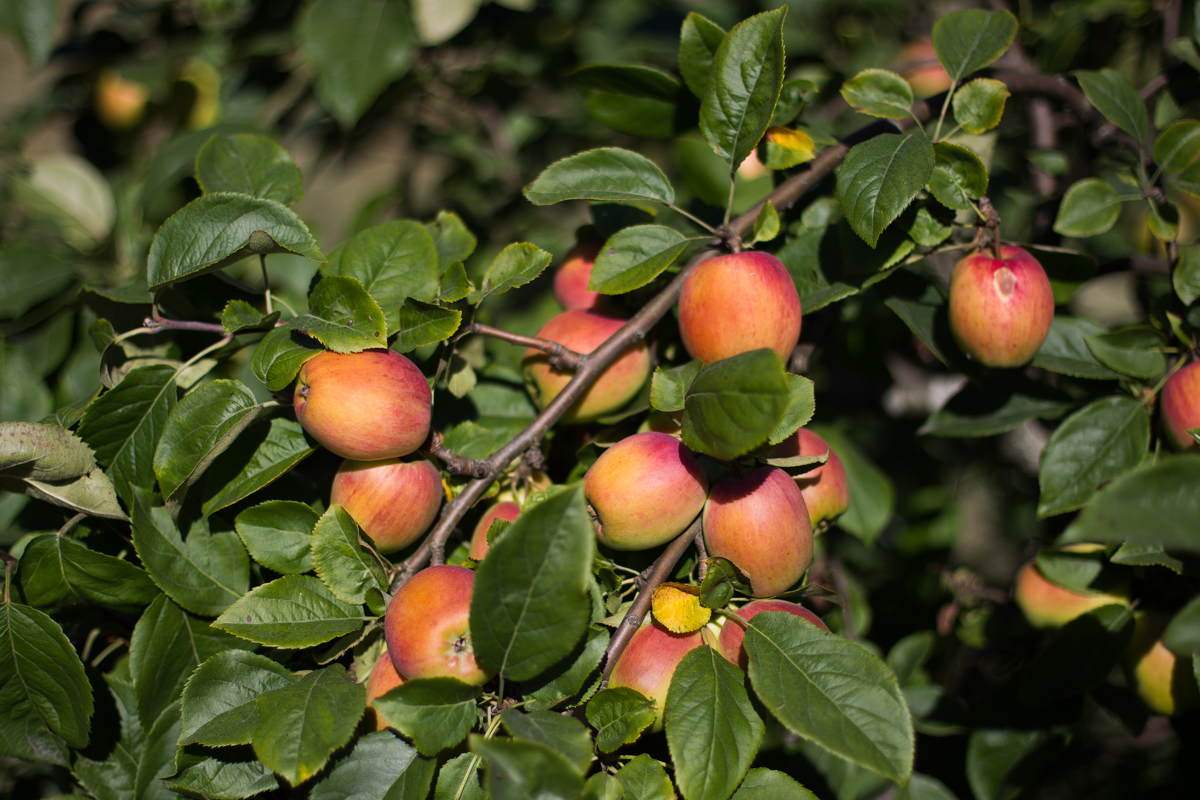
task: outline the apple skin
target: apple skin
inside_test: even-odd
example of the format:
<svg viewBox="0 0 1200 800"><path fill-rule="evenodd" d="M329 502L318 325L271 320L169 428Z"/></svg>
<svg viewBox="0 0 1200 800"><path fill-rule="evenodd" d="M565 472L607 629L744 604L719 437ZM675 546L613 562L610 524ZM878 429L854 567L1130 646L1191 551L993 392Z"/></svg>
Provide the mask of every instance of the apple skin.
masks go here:
<svg viewBox="0 0 1200 800"><path fill-rule="evenodd" d="M397 671L407 679L435 677L451 677L472 685L482 685L492 676L476 662L470 638L469 613L475 573L471 570L460 566L440 565L426 568L414 576L397 591L387 607L384 624L388 652Z"/></svg>
<svg viewBox="0 0 1200 800"><path fill-rule="evenodd" d="M820 455L829 452L829 457L825 464L793 477L801 491L808 509L812 525L838 517L847 510L850 499L847 475L842 461L823 438L809 430L802 428L779 444L765 448L762 452L766 457L779 458Z"/></svg>
<svg viewBox="0 0 1200 800"><path fill-rule="evenodd" d="M814 613L795 603L777 599L753 600L735 612L741 619L749 620L759 613L767 611L782 611L802 618L822 629L828 631L827 625ZM726 619L721 629L717 644L718 651L728 660L744 671L748 670L748 656L743 646L745 631L742 625L731 619Z"/></svg>
<svg viewBox="0 0 1200 800"><path fill-rule="evenodd" d="M726 477L713 486L703 513L704 536L709 555L729 559L750 579L753 597L768 597L782 593L798 581L812 562L813 536L809 513L802 495L794 480L781 469L773 467L761 467L741 477Z"/></svg>
<svg viewBox="0 0 1200 800"><path fill-rule="evenodd" d="M950 87L952 80L938 60L930 39L924 39L909 43L902 48L895 58L894 67L912 87L915 94L921 98L927 98L946 90Z"/></svg>
<svg viewBox="0 0 1200 800"><path fill-rule="evenodd" d="M148 88L142 83L125 79L114 70L104 69L98 77L95 88L94 107L97 118L108 128L115 131L123 131L131 129L141 121L149 96Z"/></svg>
<svg viewBox="0 0 1200 800"><path fill-rule="evenodd" d="M1031 560L1018 571L1013 596L1014 600L1021 609L1030 625L1039 629L1057 629L1080 616L1102 606L1112 604L1128 605L1129 600L1127 587L1117 589L1110 593L1081 594L1059 586L1047 580L1037 568L1036 563Z"/></svg>
<svg viewBox="0 0 1200 800"><path fill-rule="evenodd" d="M443 490L440 473L436 467L423 457L415 457L410 460L390 459L369 462L345 460L334 476L330 502L342 505L372 539L380 553L387 554L402 550L426 532L436 518L442 504Z"/></svg>
<svg viewBox="0 0 1200 800"><path fill-rule="evenodd" d="M553 291L560 304L567 310L599 307L607 301L605 295L587 288L589 283L594 262L604 244L599 241L588 241L579 243L567 253L564 261L555 274Z"/></svg>
<svg viewBox="0 0 1200 800"><path fill-rule="evenodd" d="M366 706L371 709L376 721L375 728L378 731L386 730L388 726L380 714L374 711L373 704L376 699L404 683L404 678L397 672L388 652L382 652L374 665L366 683Z"/></svg>
<svg viewBox="0 0 1200 800"><path fill-rule="evenodd" d="M408 358L391 350L373 349L354 354L320 353L302 365L297 377L294 398L295 414L305 430L330 451L344 458L362 461L375 461L407 455L422 445L429 434L432 410L432 394L425 376Z"/></svg>
<svg viewBox="0 0 1200 800"><path fill-rule="evenodd" d="M951 278L949 302L949 319L952 334L962 350L985 366L1007 368L1023 366L1032 359L1047 336L1054 314L1054 298L1048 277L1039 262L1023 248L1005 245L998 260L988 251L976 253L961 260L955 265Z"/></svg>
<svg viewBox="0 0 1200 800"><path fill-rule="evenodd" d="M1180 714L1200 707L1200 694L1193 671L1191 659L1178 657L1163 644L1161 637L1171 618L1168 614L1156 611L1136 612L1134 633L1122 657L1123 666L1129 683L1153 712L1170 716Z"/></svg>
<svg viewBox="0 0 1200 800"><path fill-rule="evenodd" d="M655 702L656 718L652 730L657 731L662 730L666 699L674 671L687 653L704 644L699 631L688 634L673 634L653 619L635 631L611 673L608 686L612 688L632 688Z"/></svg>
<svg viewBox="0 0 1200 800"><path fill-rule="evenodd" d="M562 423L572 424L587 422L619 409L635 396L649 377L651 368L649 352L644 341L638 341L619 356L561 418ZM563 312L550 319L536 335L541 338L556 342L573 351L583 354L591 353L625 324L625 320L601 311L586 309L576 309ZM551 367L547 354L529 347L525 353L522 368L538 406L543 409L563 390L575 372Z"/></svg>
<svg viewBox="0 0 1200 800"><path fill-rule="evenodd" d="M1181 451L1197 450L1197 441L1187 433L1187 429L1200 427L1200 361L1195 361L1178 370L1169 377L1161 390L1160 399L1160 406L1163 428L1172 444Z"/></svg>
<svg viewBox="0 0 1200 800"><path fill-rule="evenodd" d="M598 518L597 537L602 544L617 550L643 550L659 546L681 534L703 509L708 491L707 478L696 459L679 440L667 434L647 431L627 437L603 452L585 475L585 497Z"/></svg>
<svg viewBox="0 0 1200 800"><path fill-rule="evenodd" d="M510 522L515 521L521 510L519 505L512 501L502 501L491 506L480 519L473 532L469 547L469 557L478 561L485 557L489 549L486 534L492 522L497 519L502 519Z"/></svg>
<svg viewBox="0 0 1200 800"><path fill-rule="evenodd" d="M793 280L784 265L772 255L754 250L707 259L695 267L685 280L679 300L679 327L684 344L689 354L707 364L745 352L761 348L772 348L786 364L800 337L802 312L798 293Z"/></svg>

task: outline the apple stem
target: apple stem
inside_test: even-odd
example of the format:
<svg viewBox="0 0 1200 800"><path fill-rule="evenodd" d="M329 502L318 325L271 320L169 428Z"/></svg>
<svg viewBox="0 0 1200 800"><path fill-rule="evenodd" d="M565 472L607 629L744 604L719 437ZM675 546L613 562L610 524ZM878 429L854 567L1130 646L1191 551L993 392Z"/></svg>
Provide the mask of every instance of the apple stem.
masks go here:
<svg viewBox="0 0 1200 800"><path fill-rule="evenodd" d="M5 572L3 594L3 602L6 606L10 601L10 588L12 571L19 562L5 551L0 551L0 556L3 560L5 565Z"/></svg>
<svg viewBox="0 0 1200 800"><path fill-rule="evenodd" d="M475 333L488 336L516 345L532 348L547 353L550 365L556 369L572 371L580 369L586 362L587 356L568 349L560 343L538 337L521 336L485 324L473 322L465 327L459 337Z"/></svg>
<svg viewBox="0 0 1200 800"><path fill-rule="evenodd" d="M1000 231L1000 216L987 196L982 196L979 201L979 207L984 216L984 224L991 235L992 254L995 259L1002 259L1002 247Z"/></svg>

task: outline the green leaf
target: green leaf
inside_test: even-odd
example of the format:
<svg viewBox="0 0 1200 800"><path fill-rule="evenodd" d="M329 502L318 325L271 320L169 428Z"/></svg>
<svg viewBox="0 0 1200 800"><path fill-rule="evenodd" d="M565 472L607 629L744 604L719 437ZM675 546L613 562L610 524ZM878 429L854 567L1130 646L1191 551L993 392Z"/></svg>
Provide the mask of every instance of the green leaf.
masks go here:
<svg viewBox="0 0 1200 800"><path fill-rule="evenodd" d="M1141 144L1145 142L1149 129L1149 118L1145 103L1136 89L1125 76L1115 70L1106 68L1099 70L1078 70L1072 73L1078 81L1089 101L1104 117Z"/></svg>
<svg viewBox="0 0 1200 800"><path fill-rule="evenodd" d="M363 605L370 589L388 590L387 577L378 563L361 547L359 527L346 509L334 502L317 523L312 534L312 561L318 576L338 599L350 604Z"/></svg>
<svg viewBox="0 0 1200 800"><path fill-rule="evenodd" d="M902 119L909 116L914 99L911 85L900 75L884 69L868 69L860 72L842 86L840 93L850 106L861 113L876 117L895 119Z"/></svg>
<svg viewBox="0 0 1200 800"><path fill-rule="evenodd" d="M180 722L180 707L178 701L167 707L148 729L138 757L133 796L137 798L153 798L153 800L171 800L172 796L164 787L159 777L170 773L174 765L174 759L178 749L177 744Z"/></svg>
<svg viewBox="0 0 1200 800"><path fill-rule="evenodd" d="M928 184L930 191L939 202L950 208L966 210L972 208L972 200L977 200L986 193L988 184L988 173L980 158L968 148L948 142L940 142L934 145L936 163Z"/></svg>
<svg viewBox="0 0 1200 800"><path fill-rule="evenodd" d="M551 262L552 255L530 243L521 242L508 245L496 257L486 271L483 278L481 288L477 293L481 297L502 294L512 289L525 285L539 276ZM479 302L473 298L472 302Z"/></svg>
<svg viewBox="0 0 1200 800"><path fill-rule="evenodd" d="M753 232L753 243L762 242L774 240L780 234L780 221L778 213L772 202L768 198L763 204L755 220Z"/></svg>
<svg viewBox="0 0 1200 800"><path fill-rule="evenodd" d="M512 736L534 742L540 743L560 753L575 767L582 777L593 759L591 735L578 719L549 711L535 711L528 713L515 709L507 709L501 712L501 722Z"/></svg>
<svg viewBox="0 0 1200 800"><path fill-rule="evenodd" d="M974 796L979 800L1008 800L1018 795L1023 785L1034 773L1024 765L1037 756L1045 757L1056 752L1051 746L1050 732L1045 730L1011 730L988 728L980 728L972 732L967 744L966 776Z"/></svg>
<svg viewBox="0 0 1200 800"><path fill-rule="evenodd" d="M277 327L269 332L259 343L251 358L250 366L251 372L273 392L282 391L292 382L305 362L324 350L320 343L308 336L289 327Z"/></svg>
<svg viewBox="0 0 1200 800"><path fill-rule="evenodd" d="M6 477L56 481L73 479L88 474L96 465L96 460L90 448L79 437L57 425L46 423L0 422L0 475Z"/></svg>
<svg viewBox="0 0 1200 800"><path fill-rule="evenodd" d="M54 482L25 479L19 482L0 476L0 489L22 492L30 497L93 516L121 520L126 519L110 479L97 468L86 475L69 481Z"/></svg>
<svg viewBox="0 0 1200 800"><path fill-rule="evenodd" d="M890 669L863 647L784 612L762 612L749 621L744 642L749 658L749 675L753 687L764 704L789 730L850 762L903 784L911 773L914 754L914 734L909 710L896 678Z"/></svg>
<svg viewBox="0 0 1200 800"><path fill-rule="evenodd" d="M682 428L684 442L691 450L729 461L764 443L782 421L790 400L788 383L782 362L774 351L765 348L744 353L710 364L700 371L687 390Z"/></svg>
<svg viewBox="0 0 1200 800"><path fill-rule="evenodd" d="M175 602L192 613L207 616L218 615L249 589L249 561L238 537L233 533L208 534L207 525L193 524L185 542L166 508L149 508L140 493L134 501L132 540L139 557L156 585Z"/></svg>
<svg viewBox="0 0 1200 800"><path fill-rule="evenodd" d="M168 218L153 237L148 258L147 275L150 290L156 290L174 282L219 270L249 256L291 252L319 261L325 260L307 227L289 208L277 202L236 193L221 192L205 195L193 201Z"/></svg>
<svg viewBox="0 0 1200 800"><path fill-rule="evenodd" d="M1006 100L1011 94L1004 83L995 79L981 78L962 85L953 95L952 106L956 122L967 132L973 134L980 134L997 127L1002 117Z"/></svg>
<svg viewBox="0 0 1200 800"><path fill-rule="evenodd" d="M465 298L475 291L474 285L467 277L464 265L460 262L454 262L446 270L441 279L438 294L435 299L439 302L448 303L456 302Z"/></svg>
<svg viewBox="0 0 1200 800"><path fill-rule="evenodd" d="M60 293L72 283L75 273L74 267L45 250L22 244L14 244L0 249L0 316L16 318L43 301Z"/></svg>
<svg viewBox="0 0 1200 800"><path fill-rule="evenodd" d="M1197 197L1200 197L1200 162L1192 164L1182 172L1170 179L1170 183L1180 190L1187 192Z"/></svg>
<svg viewBox="0 0 1200 800"><path fill-rule="evenodd" d="M386 730L365 735L357 741L351 753L340 761L326 777L312 787L308 795L309 800L344 800L351 798L390 800L407 800L426 797L438 764L434 761L420 756L417 750Z"/></svg>
<svg viewBox="0 0 1200 800"><path fill-rule="evenodd" d="M1121 200L1116 191L1104 181L1097 178L1088 178L1076 182L1067 191L1060 206L1053 228L1058 234L1079 238L1094 236L1108 231L1120 216Z"/></svg>
<svg viewBox="0 0 1200 800"><path fill-rule="evenodd" d="M137 769L137 757L144 743L145 733L136 711L136 703L128 659L122 659L113 670L102 676L111 696L120 725L119 737L105 762L92 761L82 754L75 756L72 770L76 778L92 795L101 800L132 798Z"/></svg>
<svg viewBox="0 0 1200 800"><path fill-rule="evenodd" d="M1104 327L1090 320L1057 315L1053 318L1049 332L1033 361L1034 366L1054 372L1083 378L1098 379L1116 379L1120 375L1099 362L1088 347L1086 341L1087 336L1105 333Z"/></svg>
<svg viewBox="0 0 1200 800"><path fill-rule="evenodd" d="M849 508L836 520L839 527L869 544L875 540L891 520L895 512L895 490L890 478L871 462L845 434L835 428L813 425L808 428L821 436L840 457L846 471L850 497Z"/></svg>
<svg viewBox="0 0 1200 800"><path fill-rule="evenodd" d="M1123 543L1111 557L1112 563L1133 566L1163 566L1179 574L1183 573L1185 565L1182 560L1166 554L1162 547L1154 545Z"/></svg>
<svg viewBox="0 0 1200 800"><path fill-rule="evenodd" d="M434 240L438 256L438 270L445 274L455 262L464 263L475 251L478 242L457 213L440 209L434 222L425 224L427 229ZM441 283L445 284L444 274Z"/></svg>
<svg viewBox="0 0 1200 800"><path fill-rule="evenodd" d="M1170 203L1157 204L1151 197L1146 199L1147 209L1146 222L1153 235L1158 239L1165 242L1171 242L1179 237L1179 219L1177 209Z"/></svg>
<svg viewBox="0 0 1200 800"><path fill-rule="evenodd" d="M675 800L674 788L669 777L661 764L648 754L642 753L629 760L615 775L625 793L626 800Z"/></svg>
<svg viewBox="0 0 1200 800"><path fill-rule="evenodd" d="M644 156L619 148L598 148L574 155L551 164L524 191L526 198L535 205L547 205L569 200L632 201L650 201L670 205L674 200L674 191L661 169Z"/></svg>
<svg viewBox="0 0 1200 800"><path fill-rule="evenodd" d="M698 98L704 98L713 60L726 31L714 22L696 12L689 12L681 28L678 62L680 74L690 91Z"/></svg>
<svg viewBox="0 0 1200 800"><path fill-rule="evenodd" d="M218 379L201 385L183 398L167 417L154 455L153 466L163 496L169 498L180 490L184 491L199 479L217 456L226 450L243 430L258 416L262 409L251 390L239 381Z"/></svg>
<svg viewBox="0 0 1200 800"><path fill-rule="evenodd" d="M314 448L306 437L300 424L292 420L275 418L267 425L251 426L239 436L233 445L217 458L210 469L205 488L205 498L202 508L206 515L238 502L264 487L285 473L313 452Z"/></svg>
<svg viewBox="0 0 1200 800"><path fill-rule="evenodd" d="M56 228L63 241L81 252L91 252L108 239L113 226L116 211L112 188L102 173L88 160L77 154L60 151L27 156L22 172L10 174L8 183L12 196L23 209L30 220L39 225L49 224Z"/></svg>
<svg viewBox="0 0 1200 800"><path fill-rule="evenodd" d="M1061 542L1127 542L1134 545L1154 545L1169 550L1200 551L1200 531L1193 522L1200 517L1200 494L1194 490L1200 480L1200 459L1184 456L1162 458L1156 463L1117 479L1100 492L1063 534Z"/></svg>
<svg viewBox="0 0 1200 800"><path fill-rule="evenodd" d="M641 98L652 99L674 103L680 92L681 85L674 77L653 67L638 65L608 64L595 64L580 67L568 75L572 81L582 88Z"/></svg>
<svg viewBox="0 0 1200 800"><path fill-rule="evenodd" d="M817 800L817 796L785 773L765 768L757 768L749 771L731 800ZM913 775L914 779L920 776Z"/></svg>
<svg viewBox="0 0 1200 800"><path fill-rule="evenodd" d="M253 332L272 329L280 317L282 312L276 311L269 314L262 313L245 301L233 299L228 302L222 312L221 322L226 333L231 335L240 333Z"/></svg>
<svg viewBox="0 0 1200 800"><path fill-rule="evenodd" d="M28 542L20 560L19 574L24 597L32 606L42 606L63 602L74 604L88 602L119 609L126 609L151 603L160 593L144 570L122 559L96 552L69 538L55 535L38 535Z"/></svg>
<svg viewBox="0 0 1200 800"><path fill-rule="evenodd" d="M512 680L527 680L538 675L572 651L585 632L592 612L589 596L590 569L595 539L580 484L524 511L500 539L495 542L476 574L470 613L471 638L478 662Z"/></svg>
<svg viewBox="0 0 1200 800"><path fill-rule="evenodd" d="M1064 394L1043 385L997 378L977 383L968 383L939 410L931 414L919 430L918 434L946 437L981 437L992 436L1012 429L1031 418L1055 418L1074 405Z"/></svg>
<svg viewBox="0 0 1200 800"><path fill-rule="evenodd" d="M322 273L328 276L343 276L357 279L380 306L389 319L394 317L397 308L408 298L431 302L438 295L440 258L437 241L426 226L410 219L386 222L360 232L330 253L329 260ZM461 243L458 249L466 249Z"/></svg>
<svg viewBox="0 0 1200 800"><path fill-rule="evenodd" d="M244 639L268 646L295 649L313 646L361 629L363 622L362 607L339 601L319 579L311 576L288 575L262 585L241 597L213 622L213 626Z"/></svg>
<svg viewBox="0 0 1200 800"><path fill-rule="evenodd" d="M1007 10L990 12L974 9L949 13L940 17L934 24L932 34L932 44L938 59L952 80L956 83L966 76L987 66L999 58L1008 48L1018 31L1018 20Z"/></svg>
<svg viewBox="0 0 1200 800"><path fill-rule="evenodd" d="M1194 244L1179 247L1179 257L1172 276L1173 284L1177 295L1185 305L1190 305L1200 298L1200 245Z"/></svg>
<svg viewBox="0 0 1200 800"><path fill-rule="evenodd" d="M1192 120L1181 120L1170 125L1161 132L1156 139L1153 150L1154 159L1165 173L1181 172L1200 155L1200 121Z"/></svg>
<svg viewBox="0 0 1200 800"><path fill-rule="evenodd" d="M449 677L409 680L374 701L373 706L386 723L408 737L423 755L434 757L441 751L459 744L475 726L479 719L477 703L481 695L480 689Z"/></svg>
<svg viewBox="0 0 1200 800"><path fill-rule="evenodd" d="M315 75L315 91L318 98L344 129L350 129L390 83L407 73L417 49L408 9L403 5L376 0L317 0L306 7L298 18L295 36L308 66Z"/></svg>
<svg viewBox="0 0 1200 800"><path fill-rule="evenodd" d="M780 421L772 430L768 438L768 443L773 445L778 444L809 422L815 412L815 388L812 380L805 377L788 373L785 376L788 388L788 405Z"/></svg>
<svg viewBox="0 0 1200 800"><path fill-rule="evenodd" d="M226 650L209 657L192 672L182 693L182 723L179 745L196 744L218 747L250 743L259 720L258 697L264 693L292 685L298 680L285 668L267 657L242 650Z"/></svg>
<svg viewBox="0 0 1200 800"><path fill-rule="evenodd" d="M587 289L609 295L622 294L647 285L674 262L688 245L688 240L680 233L672 228L658 225L639 225L622 229L609 238L595 260Z"/></svg>
<svg viewBox="0 0 1200 800"><path fill-rule="evenodd" d="M212 137L200 150L196 159L196 178L205 194L220 192L234 192L275 201L286 206L299 201L303 195L301 172L286 150L277 143L266 137L243 133Z"/></svg>
<svg viewBox="0 0 1200 800"><path fill-rule="evenodd" d="M904 210L929 181L935 166L934 146L923 135L917 133L908 135L883 134L851 148L837 175L837 190L843 211L854 230L869 246L875 247L882 233Z"/></svg>
<svg viewBox="0 0 1200 800"><path fill-rule="evenodd" d="M1082 694L1104 681L1115 667L1133 634L1133 613L1126 605L1110 604L1086 613L1069 622L1056 633L1046 648L1037 654L1025 667L1020 678L1019 690L1022 701L1033 704L1042 704L1058 698Z"/></svg>
<svg viewBox="0 0 1200 800"><path fill-rule="evenodd" d="M748 771L764 735L765 727L751 703L745 687L745 675L712 647L697 647L687 653L674 671L666 700L665 729L677 782L683 795L691 800L723 800L731 795Z"/></svg>
<svg viewBox="0 0 1200 800"><path fill-rule="evenodd" d="M603 626L591 625L586 636L569 655L541 675L534 681L523 684L526 711L536 711L550 709L579 694L598 670L610 640L609 633Z"/></svg>
<svg viewBox="0 0 1200 800"><path fill-rule="evenodd" d="M911 777L907 786L898 789L894 796L894 800L958 800L957 796L940 781L927 775L914 773Z"/></svg>
<svg viewBox="0 0 1200 800"><path fill-rule="evenodd" d="M1187 656L1200 651L1200 597L1196 597L1182 609L1176 613L1164 631L1162 638L1163 644L1176 655Z"/></svg>
<svg viewBox="0 0 1200 800"><path fill-rule="evenodd" d="M652 376L650 399L652 407L662 412L675 412L684 410L686 392L703 367L703 362L698 359L693 360L680 366L668 368L657 367Z"/></svg>
<svg viewBox="0 0 1200 800"><path fill-rule="evenodd" d="M806 102L803 98L804 92L814 92L818 90L816 83L807 79L793 79L784 82L769 126L784 126L793 122L806 106Z"/></svg>
<svg viewBox="0 0 1200 800"><path fill-rule="evenodd" d="M1121 374L1144 379L1152 379L1166 371L1167 363L1163 350L1165 342L1161 334L1151 327L1132 327L1108 333L1095 334L1086 337L1087 346L1101 363Z"/></svg>
<svg viewBox="0 0 1200 800"><path fill-rule="evenodd" d="M309 294L308 303L310 314L326 321L350 328L369 339L367 346L382 346L388 332L383 311L358 278L342 275L327 275L319 281ZM304 330L291 319L288 324L295 329ZM311 333L329 347L333 346L315 333ZM336 352L358 352L356 349Z"/></svg>
<svg viewBox="0 0 1200 800"><path fill-rule="evenodd" d="M1039 476L1041 491L1038 506L1038 517L1042 518L1078 509L1087 503L1098 487L1138 465L1146 456L1150 441L1150 419L1146 407L1135 399L1118 395L1111 395L1095 401L1067 418L1052 434L1042 455Z"/></svg>
<svg viewBox="0 0 1200 800"><path fill-rule="evenodd" d="M529 798L572 798L581 796L585 782L563 755L541 744L517 739L487 739L474 733L469 740L469 751L485 758L488 762L487 781L489 796L494 800L525 800Z"/></svg>
<svg viewBox="0 0 1200 800"><path fill-rule="evenodd" d="M462 319L462 312L457 310L415 300L409 298L399 309L396 336L391 348L398 352L407 353L419 347L446 340L458 330Z"/></svg>
<svg viewBox="0 0 1200 800"><path fill-rule="evenodd" d="M258 697L259 722L253 736L254 751L262 762L295 786L308 780L324 766L332 752L349 741L365 708L365 688L350 681L341 665L336 664L308 674L292 685L264 693Z"/></svg>
<svg viewBox="0 0 1200 800"><path fill-rule="evenodd" d="M282 574L300 574L311 571L313 567L311 554L312 532L320 517L308 504L292 501L274 500L243 510L235 520L235 528L254 561Z"/></svg>
<svg viewBox="0 0 1200 800"><path fill-rule="evenodd" d="M79 749L87 745L93 706L92 691L79 656L57 623L44 613L18 603L4 602L0 607L0 753L18 758L67 765L66 743Z"/></svg>
<svg viewBox="0 0 1200 800"><path fill-rule="evenodd" d="M589 115L616 131L634 136L663 139L670 138L682 132L676 120L681 114L676 104L653 99L606 92L593 92L584 105Z"/></svg>
<svg viewBox="0 0 1200 800"><path fill-rule="evenodd" d="M1081 251L1058 247L1026 244L1024 248L1041 263L1051 284L1056 306L1068 303L1078 288L1095 276L1098 265L1095 256Z"/></svg>
<svg viewBox="0 0 1200 800"><path fill-rule="evenodd" d="M654 723L657 715L654 701L627 687L603 689L587 702L586 715L589 723L596 731L596 746L601 752L610 753L622 746L636 741L644 731Z"/></svg>
<svg viewBox="0 0 1200 800"><path fill-rule="evenodd" d="M784 67L783 23L786 12L785 7L755 15L735 25L723 39L714 56L709 80L701 103L700 127L705 140L735 170L754 149L769 125L782 86Z"/></svg>
<svg viewBox="0 0 1200 800"><path fill-rule="evenodd" d="M274 774L257 759L247 761L237 760L240 753L205 751L203 755L191 753L192 747L181 751L176 757L175 774L161 778L166 789L188 796L197 796L219 800L239 800L277 788L279 784Z"/></svg>
<svg viewBox="0 0 1200 800"><path fill-rule="evenodd" d="M59 0L10 0L5 5L4 13L0 17L0 29L13 38L20 47L26 58L35 69L45 65L52 51L59 22Z"/></svg>

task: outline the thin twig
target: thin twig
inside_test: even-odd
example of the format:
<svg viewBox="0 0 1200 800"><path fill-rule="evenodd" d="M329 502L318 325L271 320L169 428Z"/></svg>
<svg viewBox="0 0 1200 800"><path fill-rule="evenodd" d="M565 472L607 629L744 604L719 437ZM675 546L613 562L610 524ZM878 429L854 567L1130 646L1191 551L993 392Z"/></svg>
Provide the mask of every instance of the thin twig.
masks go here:
<svg viewBox="0 0 1200 800"><path fill-rule="evenodd" d="M432 431L427 446L428 452L443 462L447 471L452 475L468 475L474 478L480 479L489 477L492 473L490 464L485 460L478 460L452 452L444 447L444 438L438 431Z"/></svg>
<svg viewBox="0 0 1200 800"><path fill-rule="evenodd" d="M531 337L515 334L481 323L471 323L463 328L462 335L475 333L495 338L516 345L535 349L548 354L550 365L556 369L570 371L578 369L586 363L587 355L578 353L557 342L538 337Z"/></svg>
<svg viewBox="0 0 1200 800"><path fill-rule="evenodd" d="M209 323L197 321L167 319L160 317L147 317L142 324L152 333L156 333L163 330L184 330L216 333L224 335L225 331L223 325L216 323Z"/></svg>

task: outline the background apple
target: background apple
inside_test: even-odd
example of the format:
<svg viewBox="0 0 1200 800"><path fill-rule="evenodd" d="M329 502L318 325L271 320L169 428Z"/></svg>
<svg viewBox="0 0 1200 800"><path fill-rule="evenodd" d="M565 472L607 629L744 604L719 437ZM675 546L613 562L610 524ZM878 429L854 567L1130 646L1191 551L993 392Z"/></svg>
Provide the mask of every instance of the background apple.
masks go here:
<svg viewBox="0 0 1200 800"><path fill-rule="evenodd" d="M728 660L738 666L744 671L748 669L748 657L743 645L746 629L735 620L726 618L722 625L717 644L718 651ZM795 603L778 599L762 599L752 601L734 612L741 618L747 620L764 611L781 611L798 616L827 631L828 627L815 613Z"/></svg>
<svg viewBox="0 0 1200 800"><path fill-rule="evenodd" d="M819 455L829 452L828 460L817 468L794 476L795 481L801 492L809 512L811 522L815 527L819 522L839 517L848 507L850 499L847 475L842 461L822 437L805 428L801 428L778 445L770 446L761 451L764 456L771 458L782 458Z"/></svg>
<svg viewBox="0 0 1200 800"><path fill-rule="evenodd" d="M1175 372L1168 378L1160 393L1160 405L1163 428L1170 441L1180 450L1196 450L1197 441L1187 433L1187 429L1200 427L1200 361L1194 361Z"/></svg>
<svg viewBox="0 0 1200 800"><path fill-rule="evenodd" d="M1054 313L1053 293L1044 269L1034 257L1020 247L1003 246L1000 258L995 258L988 249L959 260L952 271L949 301L949 316L952 333L962 350L984 365L991 367L1018 367L1030 361L1047 336Z"/></svg>
<svg viewBox="0 0 1200 800"><path fill-rule="evenodd" d="M515 521L521 510L519 505L513 501L501 501L491 506L483 515L475 526L469 547L469 557L476 560L482 560L486 555L489 549L486 534L492 522L497 519L502 519L510 522Z"/></svg>
<svg viewBox="0 0 1200 800"><path fill-rule="evenodd" d="M441 565L426 568L415 575L396 592L386 609L384 625L388 652L397 671L407 679L434 677L451 677L473 685L483 684L492 676L476 662L471 642L469 623L469 612L475 572L464 567Z"/></svg>
<svg viewBox="0 0 1200 800"><path fill-rule="evenodd" d="M581 242L569 251L554 277L554 295L566 310L596 307L606 302L606 297L598 292L589 290L588 286L594 262L602 247L603 242L594 240Z"/></svg>
<svg viewBox="0 0 1200 800"><path fill-rule="evenodd" d="M627 687L637 691L654 701L656 710L656 720L653 726L654 731L662 729L666 698L674 671L686 654L696 647L703 646L703 640L699 631L687 634L673 634L654 620L643 625L634 633L611 673L608 686L612 688Z"/></svg>
<svg viewBox="0 0 1200 800"><path fill-rule="evenodd" d="M1031 561L1023 566L1017 574L1013 597L1032 627L1043 629L1057 628L1094 609L1111 604L1127 605L1129 601L1128 588L1093 594L1082 594L1064 588L1047 580L1038 569L1035 562Z"/></svg>
<svg viewBox="0 0 1200 800"><path fill-rule="evenodd" d="M415 456L405 460L395 459L368 462L347 460L342 463L333 480L330 502L342 505L374 541L380 553L387 554L401 550L416 540L431 526L442 504L443 490L439 469L423 457Z"/></svg>
<svg viewBox="0 0 1200 800"><path fill-rule="evenodd" d="M392 689L403 684L404 678L397 672L390 656L385 651L380 654L373 667L366 684L366 704L375 718L375 730L385 730L388 726L380 715L374 711L373 706L374 701Z"/></svg>
<svg viewBox="0 0 1200 800"><path fill-rule="evenodd" d="M1169 614L1158 611L1140 611L1135 614L1135 631L1123 655L1123 663L1129 684L1134 688L1150 709L1159 714L1176 715L1200 707L1200 694L1191 658L1181 658L1170 651L1163 643L1161 637L1171 618Z"/></svg>

